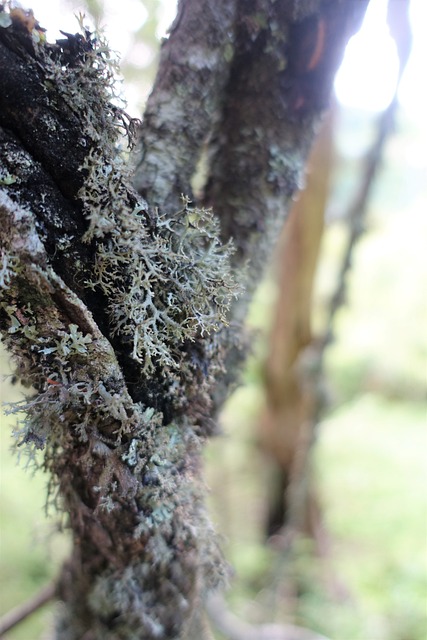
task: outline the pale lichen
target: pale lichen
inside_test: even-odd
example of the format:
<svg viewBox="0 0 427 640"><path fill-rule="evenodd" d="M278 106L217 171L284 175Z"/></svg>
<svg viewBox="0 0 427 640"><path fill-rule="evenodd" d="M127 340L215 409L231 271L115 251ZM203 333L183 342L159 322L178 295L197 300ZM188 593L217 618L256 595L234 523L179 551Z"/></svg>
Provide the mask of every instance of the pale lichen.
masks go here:
<svg viewBox="0 0 427 640"><path fill-rule="evenodd" d="M87 222L84 234L66 232L57 242L66 257L76 243L87 248L93 262L84 268L76 261L68 284L59 276L44 245L46 224L40 224L35 213L24 207L4 194L0 198L2 252L0 267L1 300L0 321L4 342L14 358L18 377L33 389L18 408L26 414L16 434L18 448L43 449L42 466L52 474L49 501L68 512L78 554L92 558L89 566L71 563L72 589L58 628L59 638L77 640L89 629L93 638L179 638L196 596L223 578L224 567L203 506L203 491L197 479L200 461L200 422L206 417L214 375L221 365L215 333L226 323L229 304L237 292L229 261L232 245L220 245L218 223L211 211L193 208L184 196L181 210L174 213L150 212L145 202L133 191L119 140L123 129L132 137L133 123L118 105L114 82L114 60L103 40L85 30L54 45L31 42L51 112L43 121L54 127L54 113L72 113L82 134L75 144L86 151L79 169L80 188L74 197ZM146 401L136 401L129 391L134 373L140 386L147 386ZM81 300L73 289L75 280L84 294ZM170 398L166 410L157 400ZM58 210L53 227L59 229Z"/></svg>

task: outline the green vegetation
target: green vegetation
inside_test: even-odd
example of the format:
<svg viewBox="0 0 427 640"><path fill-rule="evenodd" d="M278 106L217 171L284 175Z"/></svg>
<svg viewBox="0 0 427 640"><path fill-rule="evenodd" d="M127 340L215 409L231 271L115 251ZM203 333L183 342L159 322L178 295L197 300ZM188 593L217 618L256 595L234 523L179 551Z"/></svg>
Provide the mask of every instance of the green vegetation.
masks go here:
<svg viewBox="0 0 427 640"><path fill-rule="evenodd" d="M19 465L15 454L10 451L12 445L11 430L16 422L16 417L5 417L3 413L0 419L0 480L1 484L0 505L0 567L1 583L0 614L3 614L32 596L56 574L62 560L67 555L68 543L66 536L58 532L59 525L58 516L45 517L45 509L47 494L47 476L40 471L33 473L31 466L27 466L28 459L21 458ZM46 607L14 629L7 637L13 640L27 640L41 637L43 632L50 623L51 607ZM0 397L2 402L17 401L20 397L19 391L4 380L0 386ZM6 370L6 358L2 357L0 361L2 365L2 371Z"/></svg>
<svg viewBox="0 0 427 640"><path fill-rule="evenodd" d="M427 628L426 603L427 578L426 545L426 518L427 510L425 453L427 449L426 417L424 407L414 402L387 400L376 394L361 395L330 415L321 426L321 435L317 449L315 471L324 509L331 554L326 560L313 560L309 541L300 541L297 558L262 546L260 519L263 512L263 463L253 450L255 421L250 411L263 400L255 386L247 385L230 403L224 417L226 442L214 442L209 453L211 500L216 521L225 537L228 556L236 572L231 582L230 603L242 618L258 623L271 620L292 621L313 628L335 640L424 640ZM298 585L299 599L295 602L295 580ZM219 449L222 467L218 469ZM281 599L286 593L290 600Z"/></svg>

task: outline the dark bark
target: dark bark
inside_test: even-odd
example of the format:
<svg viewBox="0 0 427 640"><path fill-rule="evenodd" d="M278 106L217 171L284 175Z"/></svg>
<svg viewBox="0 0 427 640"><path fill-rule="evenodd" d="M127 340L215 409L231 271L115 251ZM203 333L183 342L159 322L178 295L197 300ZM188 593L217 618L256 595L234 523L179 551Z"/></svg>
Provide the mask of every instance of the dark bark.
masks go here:
<svg viewBox="0 0 427 640"><path fill-rule="evenodd" d="M229 310L234 291L230 249L219 245L216 220L206 212L178 204L181 190L187 193L206 141L211 135L213 152L205 201L217 207L224 239L234 234L236 271L251 257L249 276L251 291L290 199L302 176L303 162L349 31L353 11L345 1L215 3L183 1L170 38L164 45L160 72L147 108L136 185L150 200L150 207L133 189L117 147L118 129L133 129L124 112L112 104L112 72L108 49L88 33L68 37L56 45L46 45L36 22L16 13L0 27L1 124L1 330L22 377L35 389L24 406L27 415L18 444L45 449L44 465L52 474L52 491L59 493L58 506L68 512L74 545L72 556L63 574L60 587L65 606L57 627L60 640L202 638L201 611L206 592L221 582L224 567L204 511L200 481L200 443L212 427L212 399L232 334L217 331L238 312ZM300 65L301 43L309 52Z"/></svg>
<svg viewBox="0 0 427 640"><path fill-rule="evenodd" d="M304 165L321 113L328 107L334 74L341 60L348 38L358 27L367 3L328 2L323 1L306 3L258 1L252 3L243 1L239 5L235 50L222 118L213 134L211 168L204 201L213 206L220 219L223 237L235 239L237 251L234 262L240 267L250 260L249 285L251 291L262 273L268 255L280 229L294 193L302 186Z"/></svg>
<svg viewBox="0 0 427 640"><path fill-rule="evenodd" d="M105 77L109 71L95 45L68 66L66 49L44 46L33 48L31 37L13 25L0 31L5 88L2 115L2 163L1 236L3 289L0 321L5 343L15 357L19 375L37 391L26 402L27 417L19 445L46 449L44 465L53 475L52 491L59 491L62 508L69 514L74 544L72 559L61 577L60 592L68 607L59 624L59 638L136 637L176 638L186 629L198 599L208 583L217 583L223 567L201 505L199 484L189 479L200 473L198 436L208 418L208 390L216 362L194 360L202 332L211 333L224 293L211 289L212 300L199 299L199 306L187 301L188 295L201 298L205 284L226 276L226 252L217 253L209 219L199 231L192 213L192 227L170 218L162 229L146 213L146 206L119 172L120 157L114 155L116 131L124 115L109 104ZM154 331L157 313L163 342L152 339L153 356L143 350L139 362L132 358L128 335L113 321L111 273L125 305L155 301L148 327ZM146 288L133 276L129 269L133 254L139 256L151 278ZM72 147L68 166L61 140L77 142L75 155ZM207 336L202 340L210 345L210 359L219 358L212 340ZM53 75L64 71L64 84L49 84ZM202 254L211 248L214 264L212 272ZM162 296L170 296L171 311L166 308ZM195 312L201 328L191 329ZM91 84L79 95L79 87L86 82ZM213 274L219 264L225 273ZM158 262L162 251L165 263Z"/></svg>

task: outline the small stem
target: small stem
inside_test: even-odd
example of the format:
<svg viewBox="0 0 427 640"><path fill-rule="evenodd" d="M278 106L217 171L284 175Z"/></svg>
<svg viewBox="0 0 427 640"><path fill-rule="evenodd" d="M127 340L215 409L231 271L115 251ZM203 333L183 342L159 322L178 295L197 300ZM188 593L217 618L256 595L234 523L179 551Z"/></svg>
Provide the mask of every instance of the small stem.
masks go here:
<svg viewBox="0 0 427 640"><path fill-rule="evenodd" d="M209 597L206 607L207 612L215 628L229 640L329 640L326 637L308 629L290 624L267 624L254 626L241 620L227 609L227 605L221 596L214 595Z"/></svg>
<svg viewBox="0 0 427 640"><path fill-rule="evenodd" d="M0 639L8 631L43 606L48 602L56 597L57 593L57 581L53 581L41 589L38 593L28 600L13 609L0 618Z"/></svg>

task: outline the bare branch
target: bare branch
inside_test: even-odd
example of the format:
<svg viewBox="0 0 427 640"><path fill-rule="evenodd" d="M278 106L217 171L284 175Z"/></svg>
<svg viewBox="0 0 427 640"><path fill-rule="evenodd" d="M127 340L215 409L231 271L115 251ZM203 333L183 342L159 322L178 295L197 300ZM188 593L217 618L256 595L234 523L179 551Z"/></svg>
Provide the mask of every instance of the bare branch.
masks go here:
<svg viewBox="0 0 427 640"><path fill-rule="evenodd" d="M391 34L395 41L399 58L399 72L392 101L388 107L379 115L376 127L376 135L372 144L367 153L360 180L359 187L349 207L344 219L348 221L349 229L348 237L339 271L337 287L331 298L328 313L327 328L321 347L323 350L333 338L333 323L337 312L344 302L346 296L347 276L352 264L352 260L355 247L364 230L364 220L377 173L381 165L385 145L395 126L395 116L398 106L398 94L401 78L406 67L411 49L412 41L411 25L409 19L409 2L401 2L397 0L388 0L388 22Z"/></svg>
<svg viewBox="0 0 427 640"><path fill-rule="evenodd" d="M55 581L47 585L31 598L25 602L19 605L0 618L0 637L17 625L57 596L57 582Z"/></svg>
<svg viewBox="0 0 427 640"><path fill-rule="evenodd" d="M345 302L347 287L347 279L352 263L354 250L364 230L364 223L367 209L375 178L380 167L383 155L383 151L386 141L393 130L395 114L397 106L397 97L395 97L388 108L379 116L376 137L367 155L360 182L359 188L344 218L348 223L349 228L347 241L339 271L336 288L331 298L328 311L327 328L323 341L318 345L322 351L333 339L334 320L337 312Z"/></svg>

